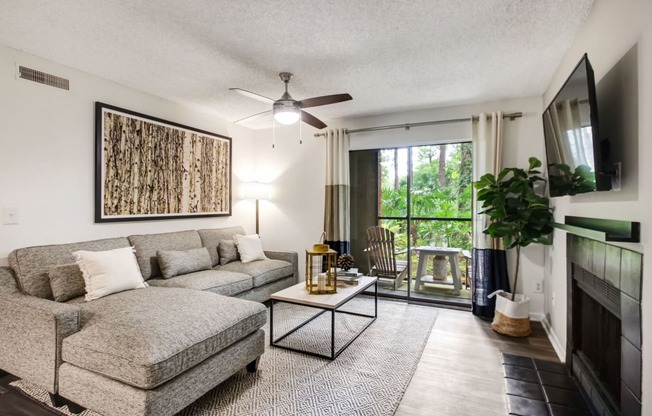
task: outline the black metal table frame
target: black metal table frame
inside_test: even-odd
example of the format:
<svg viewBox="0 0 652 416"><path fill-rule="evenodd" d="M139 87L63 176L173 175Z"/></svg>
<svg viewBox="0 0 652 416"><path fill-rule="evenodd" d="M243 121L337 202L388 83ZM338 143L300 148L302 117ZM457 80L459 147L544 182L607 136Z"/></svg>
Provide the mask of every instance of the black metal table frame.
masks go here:
<svg viewBox="0 0 652 416"><path fill-rule="evenodd" d="M302 303L285 300L276 300L278 302L293 304L322 310L321 312L313 316L274 340L274 306L275 300L271 299L270 308L270 345L276 347L309 355L332 360L336 358L352 343L377 319L378 311L378 279L371 283L359 293L349 299L337 308L325 308L321 306L309 305ZM331 311L331 354L327 355L305 350L282 345L277 343L295 332L328 311ZM345 314L369 318L372 318L354 337L336 351L335 348L335 312ZM343 311L337 310L362 293L373 284L374 286L374 315L370 315L347 311Z"/></svg>

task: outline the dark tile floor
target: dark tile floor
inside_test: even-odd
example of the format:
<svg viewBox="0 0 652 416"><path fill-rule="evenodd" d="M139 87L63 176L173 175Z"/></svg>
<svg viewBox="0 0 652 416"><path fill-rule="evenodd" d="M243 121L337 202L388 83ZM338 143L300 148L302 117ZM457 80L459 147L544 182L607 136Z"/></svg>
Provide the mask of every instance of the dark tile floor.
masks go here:
<svg viewBox="0 0 652 416"><path fill-rule="evenodd" d="M9 386L10 383L18 378L4 373L0 369L0 416L46 416L61 415L61 413L52 411L42 404L34 400L28 398L19 392L16 388Z"/></svg>
<svg viewBox="0 0 652 416"><path fill-rule="evenodd" d="M592 415L591 411L580 391L574 379L568 375L564 364L503 353L503 368L510 415L531 416L560 416L571 415L575 416Z"/></svg>

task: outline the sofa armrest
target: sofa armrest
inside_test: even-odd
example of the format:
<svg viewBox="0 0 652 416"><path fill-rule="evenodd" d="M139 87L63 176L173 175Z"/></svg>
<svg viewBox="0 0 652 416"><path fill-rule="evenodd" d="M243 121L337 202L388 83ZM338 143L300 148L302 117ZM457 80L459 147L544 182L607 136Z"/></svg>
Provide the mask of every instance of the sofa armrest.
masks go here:
<svg viewBox="0 0 652 416"><path fill-rule="evenodd" d="M16 283L12 270L6 267L0 267L0 369L38 385L55 394L58 386L58 368L61 363L61 347L63 339L79 330L79 307L72 305L22 294Z"/></svg>
<svg viewBox="0 0 652 416"><path fill-rule="evenodd" d="M293 265L294 275L294 284L298 283L299 279L298 264L298 252L282 251L270 251L264 250L265 256L271 259L282 260L289 262Z"/></svg>

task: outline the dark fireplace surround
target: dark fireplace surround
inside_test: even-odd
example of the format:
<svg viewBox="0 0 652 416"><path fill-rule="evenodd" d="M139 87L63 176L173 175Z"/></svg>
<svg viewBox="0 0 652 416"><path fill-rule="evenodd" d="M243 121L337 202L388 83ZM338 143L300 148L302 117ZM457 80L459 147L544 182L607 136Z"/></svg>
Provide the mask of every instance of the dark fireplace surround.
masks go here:
<svg viewBox="0 0 652 416"><path fill-rule="evenodd" d="M641 415L641 296L643 257L640 253L568 233L567 238L568 279L567 290L567 328L566 363L568 370L577 380L598 415Z"/></svg>

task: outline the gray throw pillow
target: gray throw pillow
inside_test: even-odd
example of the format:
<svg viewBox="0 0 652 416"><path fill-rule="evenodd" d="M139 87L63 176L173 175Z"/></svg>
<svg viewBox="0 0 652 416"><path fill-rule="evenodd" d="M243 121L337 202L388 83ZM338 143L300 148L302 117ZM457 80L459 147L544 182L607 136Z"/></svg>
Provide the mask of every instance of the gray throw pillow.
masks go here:
<svg viewBox="0 0 652 416"><path fill-rule="evenodd" d="M210 270L212 267L212 262L208 250L204 247L200 248L180 251L157 251L157 257L163 278L169 278L193 272L204 270Z"/></svg>
<svg viewBox="0 0 652 416"><path fill-rule="evenodd" d="M55 302L64 302L70 299L85 295L85 282L81 271L78 265L73 263L73 264L60 265L52 268L48 273L50 284Z"/></svg>
<svg viewBox="0 0 652 416"><path fill-rule="evenodd" d="M233 240L223 240L219 242L218 248L219 260L221 265L225 265L233 261L239 260L240 256L237 249L236 242Z"/></svg>

